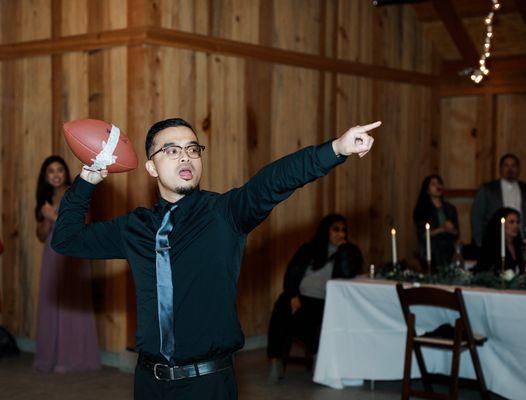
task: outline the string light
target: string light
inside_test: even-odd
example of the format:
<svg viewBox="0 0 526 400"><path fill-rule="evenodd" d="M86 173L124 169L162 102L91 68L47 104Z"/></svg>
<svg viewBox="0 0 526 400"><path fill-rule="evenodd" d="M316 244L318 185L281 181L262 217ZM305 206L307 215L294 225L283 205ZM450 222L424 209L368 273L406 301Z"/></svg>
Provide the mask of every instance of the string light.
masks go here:
<svg viewBox="0 0 526 400"><path fill-rule="evenodd" d="M500 0L492 0L492 5L491 10L485 18L484 22L486 26L486 35L483 46L483 53L479 60L479 67L472 70L473 71L470 77L472 81L478 84L489 74L489 70L486 65L486 59L490 58L491 54L490 50L491 48L491 42L493 35L493 19L496 11L500 10L501 8Z"/></svg>

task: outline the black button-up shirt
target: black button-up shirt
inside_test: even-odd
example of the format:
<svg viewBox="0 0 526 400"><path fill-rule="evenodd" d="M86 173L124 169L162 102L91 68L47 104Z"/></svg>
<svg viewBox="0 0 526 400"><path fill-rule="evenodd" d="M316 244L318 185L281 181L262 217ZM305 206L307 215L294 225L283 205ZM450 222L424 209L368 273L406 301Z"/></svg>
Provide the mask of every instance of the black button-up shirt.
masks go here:
<svg viewBox="0 0 526 400"><path fill-rule="evenodd" d="M173 212L174 229L169 236L172 274L175 345L175 362L179 365L222 356L240 349L244 341L236 310L237 282L247 234L266 218L276 205L290 196L294 190L328 173L331 168L344 161L346 157L336 157L330 141L322 145L308 147L272 163L261 170L244 185L222 194L197 189L177 202L179 207ZM85 215L95 186L78 177L62 198L51 244L57 252L75 257L98 259L127 259L131 268L136 290L137 316L136 349L150 356L161 359L157 302L155 237L164 215L172 204L161 198L153 209L138 208L127 214L108 221L85 225Z"/></svg>

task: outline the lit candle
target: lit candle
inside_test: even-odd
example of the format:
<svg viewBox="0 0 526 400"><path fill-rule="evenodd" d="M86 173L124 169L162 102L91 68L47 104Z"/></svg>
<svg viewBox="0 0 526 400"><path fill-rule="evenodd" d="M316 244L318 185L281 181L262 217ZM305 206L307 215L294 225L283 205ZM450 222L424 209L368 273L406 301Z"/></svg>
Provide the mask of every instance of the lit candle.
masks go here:
<svg viewBox="0 0 526 400"><path fill-rule="evenodd" d="M426 259L430 264L431 260L431 249L430 230L430 224L428 223L427 222L425 226L426 230Z"/></svg>
<svg viewBox="0 0 526 400"><path fill-rule="evenodd" d="M503 218L505 217L501 218L501 258L505 258L505 218Z"/></svg>
<svg viewBox="0 0 526 400"><path fill-rule="evenodd" d="M396 235L396 231L393 227L393 229L391 229L391 234L392 252L392 259L393 265L394 267L397 263L397 254Z"/></svg>

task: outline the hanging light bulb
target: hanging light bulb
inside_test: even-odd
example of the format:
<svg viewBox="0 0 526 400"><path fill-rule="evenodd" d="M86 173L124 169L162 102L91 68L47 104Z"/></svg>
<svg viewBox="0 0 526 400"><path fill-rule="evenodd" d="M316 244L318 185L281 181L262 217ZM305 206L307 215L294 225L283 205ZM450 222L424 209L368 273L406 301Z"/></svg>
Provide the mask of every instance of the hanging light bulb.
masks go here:
<svg viewBox="0 0 526 400"><path fill-rule="evenodd" d="M470 77L476 84L479 84L490 72L486 65L486 59L491 56L490 50L491 46L491 42L493 35L493 26L492 26L494 14L497 11L501 8L500 0L492 0L492 6L491 10L484 19L484 22L486 26L486 33L483 45L483 52L479 60L479 68L474 69Z"/></svg>

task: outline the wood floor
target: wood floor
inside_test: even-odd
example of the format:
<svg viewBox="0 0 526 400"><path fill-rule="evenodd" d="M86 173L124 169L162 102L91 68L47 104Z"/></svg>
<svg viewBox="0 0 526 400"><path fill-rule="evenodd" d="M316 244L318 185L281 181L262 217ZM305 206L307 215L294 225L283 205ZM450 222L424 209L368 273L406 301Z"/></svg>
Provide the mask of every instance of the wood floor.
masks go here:
<svg viewBox="0 0 526 400"><path fill-rule="evenodd" d="M121 372L114 368L104 367L102 371L87 373L75 373L63 375L38 373L31 368L33 354L23 353L19 358L0 360L0 400L7 400L124 400L132 400L132 390L133 378L132 374ZM267 364L264 350L239 352L236 358L236 372L239 388L239 399L244 400L290 400L294 399L307 400L388 400L400 399L401 382L375 382L375 387L372 391L368 381L364 386L337 390L314 384L309 373L299 366L292 366L288 369L285 379L276 385L267 384ZM479 399L477 392L467 391L461 393L461 399Z"/></svg>

